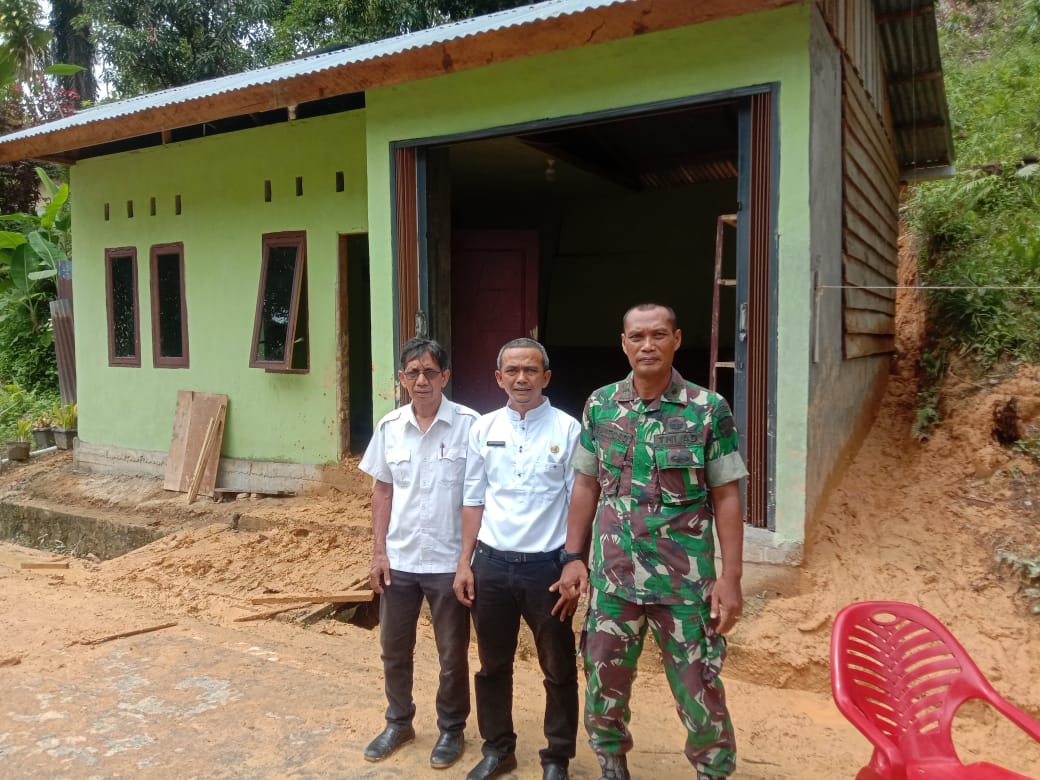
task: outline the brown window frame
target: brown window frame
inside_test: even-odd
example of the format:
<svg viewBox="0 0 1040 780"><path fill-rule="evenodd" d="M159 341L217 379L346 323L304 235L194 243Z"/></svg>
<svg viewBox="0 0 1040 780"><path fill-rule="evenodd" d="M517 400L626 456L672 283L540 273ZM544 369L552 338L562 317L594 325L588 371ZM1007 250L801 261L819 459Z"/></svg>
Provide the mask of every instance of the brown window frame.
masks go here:
<svg viewBox="0 0 1040 780"><path fill-rule="evenodd" d="M285 231L266 234L262 236L263 255L254 320L249 366L253 368L261 368L273 373L283 373L304 374L309 372L309 323L306 322L308 335L302 346L306 351L304 356L306 367L292 368L295 345L295 339L302 298L307 292L306 258L306 231ZM284 357L280 360L262 360L258 358L262 315L268 276L268 265L271 248L296 247L297 252L292 284L289 320L286 327L287 337ZM305 316L309 317L309 295L304 305Z"/></svg>
<svg viewBox="0 0 1040 780"><path fill-rule="evenodd" d="M109 248L105 251L106 300L108 340L108 357L109 367L141 367L140 328L140 307L139 303L137 251L136 247L127 247ZM112 259L127 257L131 259L132 277L134 340L134 354L121 356L115 355L115 324L112 282Z"/></svg>
<svg viewBox="0 0 1040 780"><path fill-rule="evenodd" d="M185 270L183 242L170 243L153 245L150 250L150 278L153 362L154 368L186 368L190 367L189 354L187 308L185 294ZM163 356L161 352L161 337L158 264L159 256L176 254L179 259L180 309L182 355L178 356Z"/></svg>

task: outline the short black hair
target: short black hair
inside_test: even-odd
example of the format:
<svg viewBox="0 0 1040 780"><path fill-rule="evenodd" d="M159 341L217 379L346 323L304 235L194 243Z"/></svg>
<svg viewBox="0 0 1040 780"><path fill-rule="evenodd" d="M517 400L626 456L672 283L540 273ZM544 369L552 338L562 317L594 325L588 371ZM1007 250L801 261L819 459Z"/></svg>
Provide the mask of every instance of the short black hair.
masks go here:
<svg viewBox="0 0 1040 780"><path fill-rule="evenodd" d="M501 348L498 354L496 366L498 370L502 370L502 364L504 352L509 349L522 348L532 348L540 351L542 358L544 371L549 371L549 358L546 350L544 346L534 339L524 337L514 339L504 344Z"/></svg>
<svg viewBox="0 0 1040 780"><path fill-rule="evenodd" d="M660 308L665 310L667 314L673 330L677 329L677 317L673 308L667 305L654 302L646 302L634 305L625 311L622 320L623 331L629 314L635 311L650 311L654 309Z"/></svg>
<svg viewBox="0 0 1040 780"><path fill-rule="evenodd" d="M442 371L449 369L449 360L447 350L435 340L421 337L413 337L405 342L400 351L400 370L404 370L411 361L421 358L425 354L429 354L436 363Z"/></svg>

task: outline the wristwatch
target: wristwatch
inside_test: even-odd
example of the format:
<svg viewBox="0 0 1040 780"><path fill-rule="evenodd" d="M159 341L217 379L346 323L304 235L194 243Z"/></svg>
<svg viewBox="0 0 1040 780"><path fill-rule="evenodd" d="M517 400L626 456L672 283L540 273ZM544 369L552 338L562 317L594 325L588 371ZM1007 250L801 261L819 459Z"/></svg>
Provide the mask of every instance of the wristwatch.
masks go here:
<svg viewBox="0 0 1040 780"><path fill-rule="evenodd" d="M566 564L573 561L583 560L583 553L577 552L568 552L565 548L561 548L559 552L559 562L562 564Z"/></svg>

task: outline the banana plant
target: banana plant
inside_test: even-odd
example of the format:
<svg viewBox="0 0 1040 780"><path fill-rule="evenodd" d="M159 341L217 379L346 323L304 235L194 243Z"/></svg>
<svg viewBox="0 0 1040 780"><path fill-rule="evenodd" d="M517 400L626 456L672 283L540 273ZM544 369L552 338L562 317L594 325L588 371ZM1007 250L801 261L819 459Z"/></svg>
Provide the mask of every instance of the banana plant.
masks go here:
<svg viewBox="0 0 1040 780"><path fill-rule="evenodd" d="M53 280L57 275L59 261L69 258L71 213L68 207L69 188L66 183L56 184L42 168L35 168L45 193L36 214L18 213L0 216L0 228L5 223L16 229L0 230L0 320L19 315L27 318L34 334L40 334L42 304L53 298L54 286Z"/></svg>

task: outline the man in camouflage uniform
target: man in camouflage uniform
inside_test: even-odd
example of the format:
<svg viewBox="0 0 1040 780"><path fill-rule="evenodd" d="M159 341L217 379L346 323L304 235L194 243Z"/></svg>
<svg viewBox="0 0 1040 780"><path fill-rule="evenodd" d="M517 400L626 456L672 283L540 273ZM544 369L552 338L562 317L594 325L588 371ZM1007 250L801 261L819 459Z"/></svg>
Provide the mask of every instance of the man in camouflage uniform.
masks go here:
<svg viewBox="0 0 1040 780"><path fill-rule="evenodd" d="M682 337L670 307L645 303L628 310L623 321L622 345L633 371L626 379L595 391L585 405L581 437L572 462L577 473L568 522L567 552L582 551L595 520L589 569L579 560L568 563L554 589L561 594L553 612L569 613L590 584L589 610L582 640L587 685L584 723L606 780L629 779L625 755L634 744L628 728L631 687L648 626L661 649L666 675L688 735L685 752L701 780L731 775L735 767L735 741L719 674L725 654L725 635L743 610L741 592L743 527L739 480L748 474L738 450L738 437L728 403L720 396L685 380L671 366ZM723 572L715 578L713 523L719 535Z"/></svg>

